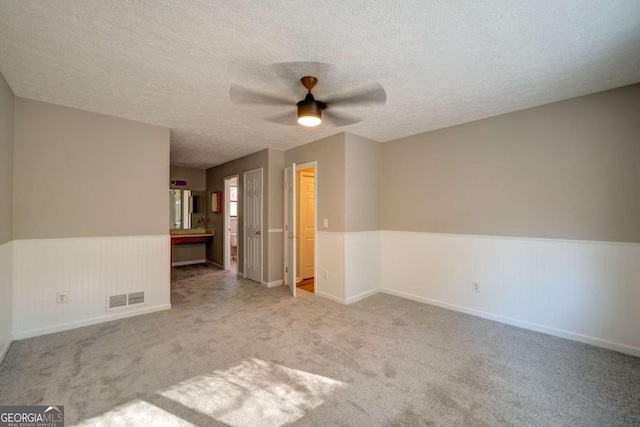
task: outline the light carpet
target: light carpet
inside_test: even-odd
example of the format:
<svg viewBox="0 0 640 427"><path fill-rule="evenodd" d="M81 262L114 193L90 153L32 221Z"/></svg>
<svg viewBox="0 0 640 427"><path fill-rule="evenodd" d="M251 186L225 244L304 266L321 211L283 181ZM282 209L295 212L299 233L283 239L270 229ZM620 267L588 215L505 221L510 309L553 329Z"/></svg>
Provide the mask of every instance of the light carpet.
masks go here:
<svg viewBox="0 0 640 427"><path fill-rule="evenodd" d="M403 426L407 425L528 426L607 426L640 425L640 358L498 323L380 293L347 307L304 292L294 300L284 286L268 289L224 271L204 266L186 266L172 269L172 310L165 311L15 342L0 369L0 405L65 405L66 425L288 425Z"/></svg>

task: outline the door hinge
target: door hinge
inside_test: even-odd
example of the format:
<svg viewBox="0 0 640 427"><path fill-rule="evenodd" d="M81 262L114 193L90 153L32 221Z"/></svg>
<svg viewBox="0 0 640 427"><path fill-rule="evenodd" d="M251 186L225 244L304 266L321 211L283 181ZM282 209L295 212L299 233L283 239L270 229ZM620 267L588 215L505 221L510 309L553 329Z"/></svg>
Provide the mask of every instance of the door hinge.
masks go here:
<svg viewBox="0 0 640 427"><path fill-rule="evenodd" d="M285 272L288 273L288 267L285 267Z"/></svg>

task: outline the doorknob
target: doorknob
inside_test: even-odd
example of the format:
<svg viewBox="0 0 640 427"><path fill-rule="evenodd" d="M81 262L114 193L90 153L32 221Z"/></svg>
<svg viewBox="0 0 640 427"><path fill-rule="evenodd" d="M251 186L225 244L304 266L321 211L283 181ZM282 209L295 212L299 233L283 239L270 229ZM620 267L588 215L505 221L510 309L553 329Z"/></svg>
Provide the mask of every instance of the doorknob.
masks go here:
<svg viewBox="0 0 640 427"><path fill-rule="evenodd" d="M259 229L257 232L256 230L256 235L261 235L261 231Z"/></svg>
<svg viewBox="0 0 640 427"><path fill-rule="evenodd" d="M301 236L294 235L296 236L292 235L289 235L288 238L291 239L295 238L299 238Z"/></svg>

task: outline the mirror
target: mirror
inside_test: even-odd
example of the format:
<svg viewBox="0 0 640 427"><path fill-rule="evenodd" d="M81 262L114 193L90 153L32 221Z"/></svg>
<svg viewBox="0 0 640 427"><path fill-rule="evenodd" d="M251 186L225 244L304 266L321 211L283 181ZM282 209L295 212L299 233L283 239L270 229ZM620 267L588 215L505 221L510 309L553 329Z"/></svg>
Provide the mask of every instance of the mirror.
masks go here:
<svg viewBox="0 0 640 427"><path fill-rule="evenodd" d="M205 200L205 193L202 191L198 191L174 189L169 189L169 196L170 222L170 229L185 229L206 228L204 222L206 217Z"/></svg>

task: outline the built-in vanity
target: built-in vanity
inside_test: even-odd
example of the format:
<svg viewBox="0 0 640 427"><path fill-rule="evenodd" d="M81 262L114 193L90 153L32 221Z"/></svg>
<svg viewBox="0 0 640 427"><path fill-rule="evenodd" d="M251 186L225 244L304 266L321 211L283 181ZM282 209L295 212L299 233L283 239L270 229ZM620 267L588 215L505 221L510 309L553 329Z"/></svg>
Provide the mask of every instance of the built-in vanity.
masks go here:
<svg viewBox="0 0 640 427"><path fill-rule="evenodd" d="M171 266L177 266L202 263L206 263L206 246L213 242L214 232L208 225L205 195L205 191L195 191L187 189L171 188L169 192L170 225L171 245Z"/></svg>
<svg viewBox="0 0 640 427"><path fill-rule="evenodd" d="M171 230L171 258L172 266L187 265L206 262L206 245L213 242L214 233L212 229L194 229L190 230ZM180 233L187 231L191 233Z"/></svg>

